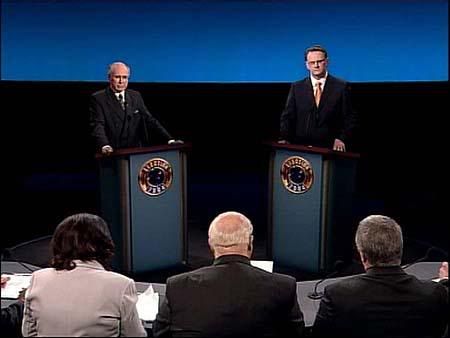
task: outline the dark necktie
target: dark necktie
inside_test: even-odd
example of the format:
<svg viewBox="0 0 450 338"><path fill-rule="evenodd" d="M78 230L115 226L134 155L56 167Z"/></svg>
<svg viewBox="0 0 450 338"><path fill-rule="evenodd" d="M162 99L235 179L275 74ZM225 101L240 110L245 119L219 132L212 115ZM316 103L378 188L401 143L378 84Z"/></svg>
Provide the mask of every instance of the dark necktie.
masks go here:
<svg viewBox="0 0 450 338"><path fill-rule="evenodd" d="M118 99L123 110L125 110L125 104L124 99L122 94L119 94L118 97Z"/></svg>

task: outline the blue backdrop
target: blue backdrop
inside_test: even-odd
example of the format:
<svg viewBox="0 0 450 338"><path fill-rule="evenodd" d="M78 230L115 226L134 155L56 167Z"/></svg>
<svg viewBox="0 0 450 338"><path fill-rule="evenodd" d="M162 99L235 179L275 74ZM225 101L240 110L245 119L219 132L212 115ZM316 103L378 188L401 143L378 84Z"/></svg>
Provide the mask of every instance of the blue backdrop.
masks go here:
<svg viewBox="0 0 450 338"><path fill-rule="evenodd" d="M448 0L335 1L329 0L302 1L282 0L178 0L140 1L60 0L56 1L28 0L3 0L1 10L1 80L90 81L105 81L106 65L115 60L124 60L132 66L132 81L145 82L290 82L306 74L303 61L303 50L309 45L319 43L329 50L330 72L353 82L414 81L448 81Z"/></svg>

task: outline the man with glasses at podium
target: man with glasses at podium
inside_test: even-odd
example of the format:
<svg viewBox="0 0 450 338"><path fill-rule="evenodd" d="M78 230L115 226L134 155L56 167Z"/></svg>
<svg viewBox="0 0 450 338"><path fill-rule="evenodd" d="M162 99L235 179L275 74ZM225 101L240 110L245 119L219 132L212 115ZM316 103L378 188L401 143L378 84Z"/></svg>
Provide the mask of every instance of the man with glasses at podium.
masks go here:
<svg viewBox="0 0 450 338"><path fill-rule="evenodd" d="M280 138L278 142L282 144L292 143L330 148L336 151L347 151L357 123L356 114L352 108L348 83L329 74L327 69L329 60L327 51L319 45L315 45L305 50L305 65L309 72L309 76L292 84L290 90L285 107L280 118Z"/></svg>

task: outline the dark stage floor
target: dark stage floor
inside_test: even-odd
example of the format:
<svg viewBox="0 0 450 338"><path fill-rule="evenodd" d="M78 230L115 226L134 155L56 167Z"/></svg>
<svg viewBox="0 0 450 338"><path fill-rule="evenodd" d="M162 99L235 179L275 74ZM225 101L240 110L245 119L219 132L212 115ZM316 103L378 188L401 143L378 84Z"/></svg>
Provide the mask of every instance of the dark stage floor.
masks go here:
<svg viewBox="0 0 450 338"><path fill-rule="evenodd" d="M2 236L3 259L17 260L44 267L49 265L49 244L51 235L59 222L69 215L79 212L99 213L97 196L98 184L95 172L88 171L68 176L59 172L54 175L45 174L33 175L27 179L23 179L10 200L13 205L17 205L20 211L15 212L11 225L6 230L6 236ZM208 224L218 213L230 210L242 212L251 219L254 226L255 241L253 259L258 260L269 260L267 237L267 177L265 173L257 172L238 173L231 171L226 175L200 174L196 175L193 169L188 186L188 255L186 264L159 271L153 271L133 277L138 281L153 282L164 282L168 276L211 264L212 260L207 241ZM437 247L428 257L428 261L437 261L448 260L448 238L442 212L428 212L436 209L433 198L417 197L417 202L411 206L398 208L399 201L406 201L400 196L391 196L390 200L380 199L360 188L355 206L355 219L359 220L370 214L384 214L392 217L402 225L404 237L404 264L410 263L423 257L430 248ZM292 275L299 281L317 279L328 273L314 274L278 265L274 263L274 271ZM362 272L362 268L353 252L353 258L347 258L341 276ZM353 246L353 238L348 238L348 246ZM23 205L27 206L25 213L22 209Z"/></svg>

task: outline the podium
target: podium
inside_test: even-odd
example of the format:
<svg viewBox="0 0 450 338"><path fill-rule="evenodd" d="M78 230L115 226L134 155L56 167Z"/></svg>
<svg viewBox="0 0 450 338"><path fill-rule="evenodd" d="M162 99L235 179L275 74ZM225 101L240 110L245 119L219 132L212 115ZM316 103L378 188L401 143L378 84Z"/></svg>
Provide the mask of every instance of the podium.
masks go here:
<svg viewBox="0 0 450 338"><path fill-rule="evenodd" d="M352 253L353 233L353 213L356 167L359 154L347 152L336 152L330 149L301 145L281 144L270 142L271 151L269 171L269 225L269 249L275 264L311 272L319 272L331 269L337 260L345 260L347 255Z"/></svg>
<svg viewBox="0 0 450 338"><path fill-rule="evenodd" d="M189 143L181 145L166 145L141 148L119 149L109 156L98 156L100 175L100 200L102 216L109 224L112 237L116 247L113 268L117 271L128 273L140 273L174 266L185 262L187 257L186 206L186 151L190 149Z"/></svg>

